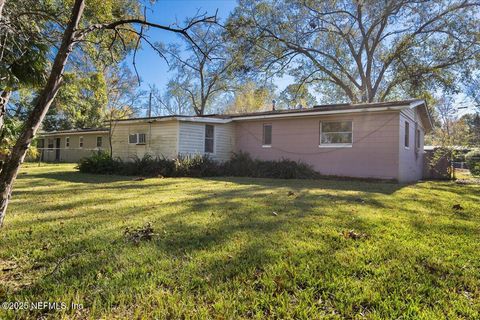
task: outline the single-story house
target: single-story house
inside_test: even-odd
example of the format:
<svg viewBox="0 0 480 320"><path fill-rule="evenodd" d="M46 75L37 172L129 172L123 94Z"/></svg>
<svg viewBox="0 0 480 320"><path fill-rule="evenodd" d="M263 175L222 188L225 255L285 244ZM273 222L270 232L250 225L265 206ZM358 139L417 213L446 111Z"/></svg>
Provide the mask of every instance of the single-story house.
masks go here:
<svg viewBox="0 0 480 320"><path fill-rule="evenodd" d="M247 152L254 158L269 160L284 158L304 162L310 165L317 171L325 175L386 179L393 179L403 182L415 181L421 179L423 174L423 152L424 136L433 126L426 104L423 100L407 100L400 101L373 103L324 105L301 109L279 110L225 115L185 116L178 115L118 120L111 135L113 156L127 159L148 154L171 158L180 155L206 154L218 161L227 161L233 152ZM59 132L41 134L44 139L56 138ZM90 137L89 133L77 130L75 136ZM91 136L101 136L98 131ZM69 133L63 132L63 136L67 137ZM101 134L108 135L108 131Z"/></svg>

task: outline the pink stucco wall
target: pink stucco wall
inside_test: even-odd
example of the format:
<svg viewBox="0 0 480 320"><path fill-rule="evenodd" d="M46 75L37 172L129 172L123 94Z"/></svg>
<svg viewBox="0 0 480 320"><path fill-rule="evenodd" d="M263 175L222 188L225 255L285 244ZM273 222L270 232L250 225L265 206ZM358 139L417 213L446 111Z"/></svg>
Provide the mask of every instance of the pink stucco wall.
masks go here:
<svg viewBox="0 0 480 320"><path fill-rule="evenodd" d="M391 179L398 179L399 169L399 112L368 112L370 113L309 117L303 117L284 119L272 119L245 121L236 121L235 134L236 138L235 151L244 151L249 153L252 157L267 160L273 160L283 158L300 161L310 164L316 170L322 174L329 175ZM337 120L353 120L353 147L319 147L319 125L322 120L326 121ZM264 122L272 124L272 141L271 148L262 148L262 131Z"/></svg>

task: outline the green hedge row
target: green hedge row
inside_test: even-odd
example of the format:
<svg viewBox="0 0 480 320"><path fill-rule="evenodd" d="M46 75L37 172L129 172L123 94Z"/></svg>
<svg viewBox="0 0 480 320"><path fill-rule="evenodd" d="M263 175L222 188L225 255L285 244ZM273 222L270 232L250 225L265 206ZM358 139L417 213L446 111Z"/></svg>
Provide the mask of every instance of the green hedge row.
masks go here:
<svg viewBox="0 0 480 320"><path fill-rule="evenodd" d="M123 161L120 159L114 159L107 154L100 152L83 159L79 162L78 169L82 172L87 173L152 176L177 177L197 177L230 176L293 179L311 179L320 177L319 173L315 171L308 165L304 163L283 159L276 161L265 161L251 158L249 154L245 153L233 154L230 160L222 163L213 160L207 156L181 156L175 159L169 159L162 157L154 157L148 154L141 158L133 158L132 161Z"/></svg>
<svg viewBox="0 0 480 320"><path fill-rule="evenodd" d="M473 150L468 153L465 156L466 161L470 171L472 175L479 176L480 176L480 150Z"/></svg>

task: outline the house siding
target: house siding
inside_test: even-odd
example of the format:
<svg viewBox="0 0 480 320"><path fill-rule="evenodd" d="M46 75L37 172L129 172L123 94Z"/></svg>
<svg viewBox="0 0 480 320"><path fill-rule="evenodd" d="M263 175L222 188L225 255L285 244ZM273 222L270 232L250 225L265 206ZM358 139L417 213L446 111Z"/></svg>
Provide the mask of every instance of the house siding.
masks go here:
<svg viewBox="0 0 480 320"><path fill-rule="evenodd" d="M66 134L58 135L43 135L38 138L43 139L45 142L43 150L39 150L43 153L42 161L51 162L56 161L56 139L60 137L60 162L77 162L82 158L90 156L94 152L100 150L109 151L109 144L108 133L94 133L86 132L81 134L75 133L70 135ZM97 137L102 137L102 147L97 148ZM53 149L48 149L48 140L53 138ZM80 137L83 137L83 148L79 147ZM70 137L70 146L66 147L66 138Z"/></svg>
<svg viewBox="0 0 480 320"><path fill-rule="evenodd" d="M311 165L314 169L322 174L327 175L389 179L398 179L399 151L398 147L399 139L399 112L371 112L372 113L321 116L304 118L276 119L237 122L235 125L236 133L235 151L244 151L249 153L252 157L264 160L277 160L283 158L304 162ZM319 148L320 121L336 121L338 120L351 120L353 124L353 143L351 147L336 148L332 147ZM262 148L262 129L264 123L272 124L272 143L270 148Z"/></svg>
<svg viewBox="0 0 480 320"><path fill-rule="evenodd" d="M179 124L179 154L186 155L193 155L197 154L204 155L205 141L205 127L206 123L180 121ZM227 161L231 156L234 146L234 139L235 133L233 124L217 124L207 123L214 126L214 152L211 154L207 154L213 159L219 161Z"/></svg>
<svg viewBox="0 0 480 320"><path fill-rule="evenodd" d="M408 109L400 111L399 122L399 135L400 139L399 148L399 167L398 180L401 182L413 182L422 179L424 162L424 140L425 130L421 124L420 117L417 110ZM409 134L410 140L408 149L405 146L405 134L406 122L409 122ZM420 146L416 148L415 133L416 128L420 130Z"/></svg>
<svg viewBox="0 0 480 320"><path fill-rule="evenodd" d="M124 160L130 160L136 157L142 158L145 154L162 157L172 158L177 155L178 123L175 121L162 121L160 122L154 122L150 123L146 122L142 123L118 123L114 128L112 136L113 153L113 157L118 157ZM129 135L136 133L144 133L146 136L145 144L141 145L135 144L130 144L128 141Z"/></svg>

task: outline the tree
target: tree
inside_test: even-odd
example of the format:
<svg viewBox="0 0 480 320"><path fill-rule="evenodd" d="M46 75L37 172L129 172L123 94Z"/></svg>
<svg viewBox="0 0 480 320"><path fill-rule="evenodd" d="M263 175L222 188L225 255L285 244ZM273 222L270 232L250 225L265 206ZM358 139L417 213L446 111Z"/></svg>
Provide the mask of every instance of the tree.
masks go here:
<svg viewBox="0 0 480 320"><path fill-rule="evenodd" d="M176 78L169 81L166 88L165 92L162 94L157 88L153 87L151 88L152 98L152 110L155 115L191 115L194 111L191 107L191 98L187 91L186 92L180 84L182 80Z"/></svg>
<svg viewBox="0 0 480 320"><path fill-rule="evenodd" d="M192 28L192 38L194 42L187 41L185 50L188 54L187 58L176 44L166 46L162 44L158 44L158 48L164 55L169 62L170 68L175 74L171 88L180 89L186 92L189 97L191 105L196 115L203 115L208 107L212 105L217 97L229 90L229 71L235 60L230 58L227 52L227 48L222 38L221 30L212 25L203 26L199 25Z"/></svg>
<svg viewBox="0 0 480 320"><path fill-rule="evenodd" d="M305 0L281 1L243 0L231 16L227 24L227 30L238 52L242 52L244 59L242 68L248 72L261 72L271 76L288 73L295 75L297 84L312 83L329 99L334 92L333 98L337 98L340 90L346 102L372 102L414 95L425 88L446 87L455 87L457 75L462 71L467 72L479 54L479 29L478 18L480 3L466 0L448 1L427 1L405 0L401 1Z"/></svg>
<svg viewBox="0 0 480 320"><path fill-rule="evenodd" d="M104 73L104 77L106 82L107 106L104 112L103 118L107 124L109 129L109 136L110 156L113 156L113 151L112 138L117 124L117 120L129 118L139 111L137 106L139 101L143 98L145 92L138 89L137 79L126 65L113 65L106 69Z"/></svg>
<svg viewBox="0 0 480 320"><path fill-rule="evenodd" d="M42 4L38 4L36 0L26 0L24 1L10 1L6 7L4 1L0 1L0 117L0 133L2 130L5 116L7 112L7 105L13 92L22 88L38 87L44 84L46 77L45 71L48 65L47 56L51 39L51 26L47 24L41 19L33 19L26 14L26 12L41 12L46 15L50 14L48 8Z"/></svg>
<svg viewBox="0 0 480 320"><path fill-rule="evenodd" d="M275 97L273 93L275 89L265 86L258 86L254 81L249 81L245 83L236 87L234 91L233 99L228 103L225 109L225 113L240 113L251 112L270 109L272 108L272 101Z"/></svg>
<svg viewBox="0 0 480 320"><path fill-rule="evenodd" d="M91 23L84 28L80 28L85 7L85 0L75 0L72 9L71 14L63 34L61 43L56 53L48 79L44 88L39 96L33 109L30 113L8 159L0 173L0 226L3 223L14 182L21 164L25 158L26 152L48 110L60 88L66 63L75 46L80 42L91 39L97 39L101 36L93 34L110 31L113 33L113 42L118 37L122 37L119 29L126 28L126 32L131 32L137 35L137 48L140 40L145 39L142 31L143 25L181 34L190 39L188 31L194 26L202 22L216 22L215 17L196 17L189 21L185 27L179 28L172 26L166 26L150 22L143 18L133 18L118 10L113 10L111 18L115 20L105 22L101 19L95 23L86 19L83 23ZM134 23L142 26L139 32L133 29ZM100 8L104 8L101 2L97 4ZM115 9L113 5L109 7ZM93 10L98 8L89 8Z"/></svg>
<svg viewBox="0 0 480 320"><path fill-rule="evenodd" d="M98 127L102 125L107 106L107 91L106 82L103 73L95 72L84 74L69 72L64 74L63 79L63 83L51 108L57 112L50 116L48 123L44 124L43 129L48 131L53 130L65 130L75 128L87 128Z"/></svg>
<svg viewBox="0 0 480 320"><path fill-rule="evenodd" d="M314 96L310 93L306 85L291 84L284 89L280 95L282 102L289 108L305 107L312 106L316 104L316 100Z"/></svg>

